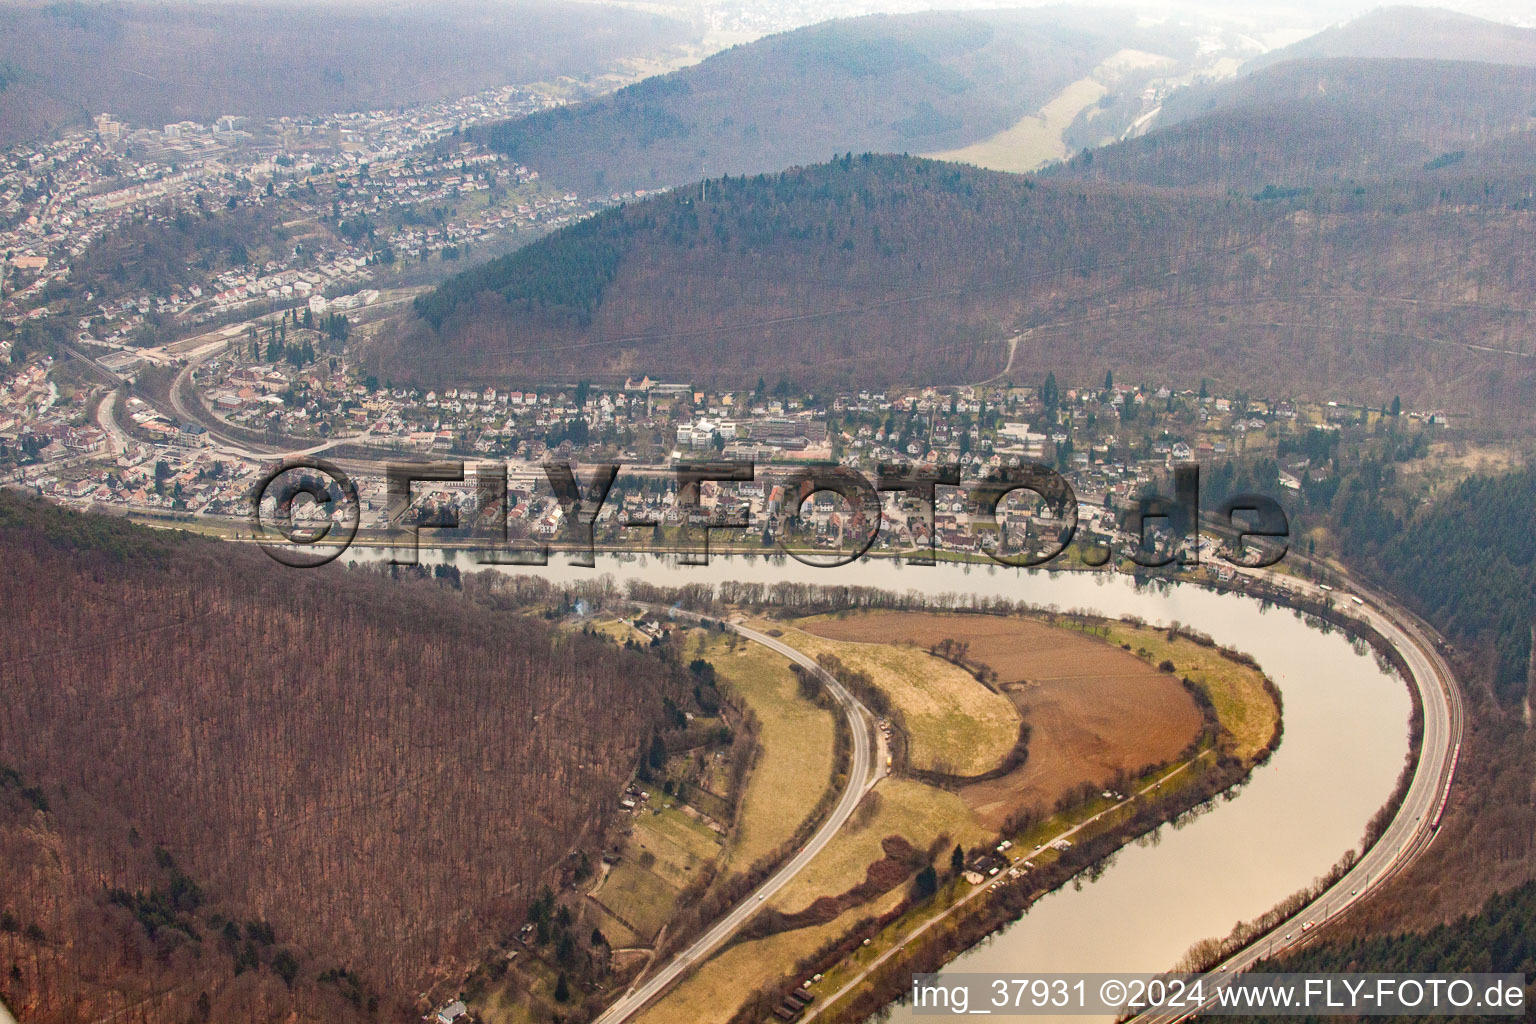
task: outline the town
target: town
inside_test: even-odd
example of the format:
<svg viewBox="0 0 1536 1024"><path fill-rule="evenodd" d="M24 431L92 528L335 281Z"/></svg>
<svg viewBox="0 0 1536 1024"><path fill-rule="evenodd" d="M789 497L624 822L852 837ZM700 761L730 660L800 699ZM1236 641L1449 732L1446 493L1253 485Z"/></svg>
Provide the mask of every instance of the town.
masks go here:
<svg viewBox="0 0 1536 1024"><path fill-rule="evenodd" d="M264 121L227 115L211 125L183 122L156 127L130 127L104 112L89 129L71 129L50 143L12 148L0 160L0 313L13 328L64 317L70 342L121 350L356 288L362 282L407 280L433 274L432 267L506 250L589 211L632 196L609 195L583 198L540 181L540 175L462 137L468 129L556 105L553 96L507 87L446 103L389 111Z"/></svg>
<svg viewBox="0 0 1536 1024"><path fill-rule="evenodd" d="M971 481L1037 463L1055 467L1083 502L1081 545L1124 541L1118 514L1146 492L1166 492L1176 466L1202 464L1207 501L1257 490L1293 504L1332 487L1330 461L1343 431L1368 432L1398 426L1421 449L1444 423L1443 414L1274 401L1106 381L1097 388L997 385L823 395L798 392L785 382L725 393L642 377L610 385L418 389L379 381L353 360L351 328L381 306L378 291L369 289L223 330L191 360L143 349L127 372L132 388L103 381L102 365L35 355L10 368L0 400L0 434L9 482L74 507L104 509L159 522L198 522L235 534L251 525L253 485L289 452L338 460L354 474L363 531L397 528L387 498L385 466L403 460L452 459L507 464L508 537L548 544L566 541L566 507L548 485L544 462L621 463L623 468L592 526L605 547L693 546L672 467L685 462L718 461L763 467L754 480L702 483L696 501L713 522L743 527L714 538L714 545L786 541L839 551L858 545L864 523L839 495L820 489L788 525L786 491L801 466L841 465L874 477L883 464L942 466ZM971 493L941 485L931 509L917 495L888 495L877 549L938 549L950 557L1047 549L1059 528L1045 504L1016 491L992 513ZM473 471L457 482L417 484L409 521L421 525L475 522L480 498Z"/></svg>
<svg viewBox="0 0 1536 1024"><path fill-rule="evenodd" d="M507 87L440 104L306 119L221 117L213 124L126 125L105 114L47 144L8 151L0 207L0 313L8 330L0 344L0 473L7 482L69 505L238 534L252 523L252 486L284 454L301 452L342 461L357 478L362 529L390 530L383 465L402 458L494 460L509 464L508 537L564 540L564 511L539 468L547 459L626 466L592 530L614 548L678 539L689 525L668 466L707 458L768 467L758 480L703 484L697 500L716 520L745 526L722 543L795 542L846 551L865 524L836 496L822 490L786 525L785 471L804 465L842 465L871 475L884 463L939 466L972 480L1040 462L1063 474L1087 506L1080 543L1108 543L1122 527L1116 510L1165 485L1176 465L1199 462L1214 501L1247 489L1299 502L1314 491L1330 496L1339 436L1392 434L1422 449L1447 414L1214 391L1206 381L1181 390L1147 383L1038 381L837 393L761 378L751 390L722 391L636 374L621 382L508 381L503 385L428 389L383 379L369 365L367 342L432 284L468 260L480 260L640 193L580 196L475 141L473 127L559 105L553 93ZM956 557L1048 548L1057 530L1050 511L1013 494L992 513L970 495L941 486L931 511L910 495L888 495L877 549L934 549ZM473 521L478 511L473 479L421 488L412 522Z"/></svg>

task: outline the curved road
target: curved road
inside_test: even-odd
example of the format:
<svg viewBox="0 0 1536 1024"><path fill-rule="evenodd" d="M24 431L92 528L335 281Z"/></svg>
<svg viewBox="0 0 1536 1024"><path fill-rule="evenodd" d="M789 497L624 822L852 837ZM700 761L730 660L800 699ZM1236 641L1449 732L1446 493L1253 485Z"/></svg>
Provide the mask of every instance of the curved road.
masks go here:
<svg viewBox="0 0 1536 1024"><path fill-rule="evenodd" d="M1461 697L1452 673L1413 616L1384 597L1353 583L1351 588L1367 603L1347 606L1379 632L1405 657L1423 709L1424 727L1419 761L1404 801L1385 833L1345 876L1299 912L1211 970L1207 987L1213 991L1227 984L1233 974L1249 969L1258 960L1300 945L1315 935L1314 929L1301 930L1305 923L1321 924L1344 911L1402 870L1430 845L1437 831L1437 820L1449 792L1462 735L1463 714ZM807 1021L834 1007L872 972L936 921L937 917L912 933L809 1013ZM1330 596L1314 583L1266 572L1246 571L1273 584L1315 598ZM1145 1013L1133 1019L1133 1024L1174 1024L1195 1014L1190 1010ZM982 896L992 886L980 886L962 901ZM1332 596L1346 601L1349 595L1335 590Z"/></svg>
<svg viewBox="0 0 1536 1024"><path fill-rule="evenodd" d="M1454 774L1463 731L1463 704L1452 673L1415 619L1386 598L1354 583L1350 584L1366 603L1346 609L1366 620L1404 657L1423 708L1424 727L1419 762L1401 807L1384 834L1341 880L1296 914L1219 965L1215 978L1247 970L1257 961L1302 944L1313 936L1311 925L1320 925L1364 898L1410 863L1433 841ZM873 715L809 657L781 642L744 626L724 622L724 626L816 673L845 713L854 739L850 782L829 818L802 849L764 884L646 982L630 989L599 1018L595 1024L622 1024L712 952L756 913L763 903L799 873L836 836L862 798L884 773L872 752L869 736ZM1290 577L1249 571L1278 586L1315 598L1326 595L1316 584ZM115 421L115 395L105 398L98 410L98 423L119 439L123 436ZM1194 1015L1188 1011L1143 1014L1134 1019L1141 1024L1173 1024ZM172 384L171 396L179 414L184 412L178 399L179 385L201 359L189 361ZM349 438L322 443L302 454L320 451ZM10 1024L1 1006L0 1024ZM270 455L241 451L247 458Z"/></svg>
<svg viewBox="0 0 1536 1024"><path fill-rule="evenodd" d="M1215 967L1209 987L1218 989L1230 983L1230 975L1250 969L1258 960L1303 945L1317 933L1313 929L1347 910L1406 867L1433 842L1454 775L1463 729L1463 703L1453 675L1416 619L1383 596L1351 582L1351 589L1366 602L1348 609L1365 620L1393 645L1407 663L1423 709L1424 727L1419 761L1405 798L1385 833L1341 879L1296 914ZM1139 1024L1174 1024L1195 1015L1192 1010L1147 1012L1133 1019ZM1270 582L1314 598L1327 595L1319 586L1302 580L1265 574ZM1333 590L1334 598L1348 600L1348 594Z"/></svg>
<svg viewBox="0 0 1536 1024"><path fill-rule="evenodd" d="M616 1024L629 1019L693 967L702 962L759 910L769 898L803 870L843 827L864 795L883 776L883 764L878 763L870 739L873 714L807 655L773 638L742 625L724 622L726 628L783 656L817 675L843 710L852 734L853 746L848 786L831 814L806 845L763 884L688 947L642 983L631 988L597 1019L596 1024ZM673 610L670 614L702 617Z"/></svg>
<svg viewBox="0 0 1536 1024"><path fill-rule="evenodd" d="M219 432L220 422L217 417L203 409L192 409L183 401L182 388L187 385L191 374L204 363L215 355L221 354L229 345L226 343L206 346L183 367L173 379L168 394L173 410L181 420L201 425L224 453L260 462L280 455L312 455L342 444L355 443L366 439L371 431L371 426L358 434L324 440L307 447L286 452L271 445L249 446Z"/></svg>
<svg viewBox="0 0 1536 1024"><path fill-rule="evenodd" d="M262 463L280 457L314 455L341 445L365 442L371 433L372 425L358 433L315 442L307 447L286 449L271 445L247 445L220 432L221 421L206 410L193 410L182 400L181 390L190 374L211 357L222 352L228 342L214 342L199 349L173 379L169 392L171 410L179 420L204 426L213 449L227 455ZM106 395L97 407L96 420L99 427L109 434L120 450L126 450L132 439L118 419L117 394L115 390Z"/></svg>

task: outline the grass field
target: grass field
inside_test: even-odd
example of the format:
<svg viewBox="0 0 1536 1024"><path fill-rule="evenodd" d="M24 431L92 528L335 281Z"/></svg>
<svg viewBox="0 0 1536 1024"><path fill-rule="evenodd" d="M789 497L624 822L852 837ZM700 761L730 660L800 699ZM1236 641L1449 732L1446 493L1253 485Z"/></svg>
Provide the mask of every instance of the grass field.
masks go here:
<svg viewBox="0 0 1536 1024"><path fill-rule="evenodd" d="M679 889L656 872L641 866L637 857L627 855L619 864L615 865L594 899L605 909L631 926L641 941L649 942L674 913Z"/></svg>
<svg viewBox="0 0 1536 1024"><path fill-rule="evenodd" d="M634 640L645 643L649 643L649 638L635 629L629 620L620 618L604 618L594 620L586 624L596 631L608 637L621 645L627 640Z"/></svg>
<svg viewBox="0 0 1536 1024"><path fill-rule="evenodd" d="M887 836L901 836L919 850L926 850L939 836L970 847L991 840L991 833L981 827L963 800L956 794L909 779L891 778L882 781L874 793L878 806L873 815L857 814L844 829L804 870L769 902L786 913L800 912L818 897L841 894L863 882L867 868L884 855L880 844Z"/></svg>
<svg viewBox="0 0 1536 1024"><path fill-rule="evenodd" d="M905 895L900 888L866 906L849 910L831 922L734 946L719 954L638 1017L639 1024L725 1024L748 997L759 988L788 976L798 961L828 941L848 931L863 918L880 914L894 907Z"/></svg>
<svg viewBox="0 0 1536 1024"><path fill-rule="evenodd" d="M584 905L585 911L593 926L601 930L612 948L617 949L633 948L642 944L643 940L626 925L620 921L594 900L588 900Z"/></svg>
<svg viewBox="0 0 1536 1024"><path fill-rule="evenodd" d="M801 621L798 628L785 628L783 641L813 656L830 652L851 669L866 672L902 713L909 733L911 763L917 768L965 776L979 775L999 765L1017 742L1020 717L1016 707L1003 695L990 690L969 673L915 646L890 643L891 635L869 631L858 638L834 639L827 631L834 624L852 620L816 618Z"/></svg>
<svg viewBox="0 0 1536 1024"><path fill-rule="evenodd" d="M1025 618L982 615L953 615L919 612L880 612L819 620L806 626L826 636L851 640L874 638L926 647L948 638L969 644L968 657L995 670L1004 689L1031 729L1028 758L1023 766L1001 778L965 787L960 794L986 827L997 829L1015 812L1024 808L1049 809L1065 794L1082 784L1105 785L1120 773L1135 774L1146 766L1169 761L1199 733L1201 715L1179 681L1104 639Z"/></svg>
<svg viewBox="0 0 1536 1024"><path fill-rule="evenodd" d="M741 644L733 654L725 638L711 637L702 651L687 649L710 660L733 698L748 707L759 717L761 752L748 781L740 819L728 853L730 870L742 870L789 839L831 784L834 716L802 698L784 660L756 644ZM952 794L907 780L889 780L880 787L879 810L843 832L771 905L795 911L822 895L836 895L862 882L868 865L884 856L879 843L887 835L900 834L923 848L938 834L980 835L963 803ZM751 992L786 975L802 956L851 927L860 918L893 907L905 891L899 888L864 907L850 909L834 921L735 946L717 955L638 1018L643 1024L726 1022Z"/></svg>
<svg viewBox="0 0 1536 1024"><path fill-rule="evenodd" d="M1027 172L1072 155L1065 135L1076 119L1086 111L1090 117L1095 113L1094 105L1105 96L1121 87L1126 73L1168 62L1168 58L1143 51L1123 49L1107 57L1087 76L1068 85L1036 111L996 134L961 148L929 155L936 159L956 161L999 171Z"/></svg>
<svg viewBox="0 0 1536 1024"><path fill-rule="evenodd" d="M554 982L548 982L542 977L531 978L538 986L541 998L537 999L525 992L519 991L509 986L503 986L477 1006L477 1013L489 1024L535 1024L543 1018L545 1012L543 1004L548 1001ZM546 972L531 972L538 975Z"/></svg>
<svg viewBox="0 0 1536 1024"><path fill-rule="evenodd" d="M759 752L747 781L737 825L728 841L707 825L671 805L671 800L656 792L635 818L622 858L590 900L623 929L622 942L647 944L677 911L677 898L706 865L724 856L724 870L743 871L787 842L817 805L831 782L835 726L832 713L799 696L797 681L782 658L753 643L738 643L734 651L728 640L700 632L689 639L688 653L711 661L731 699L752 712L759 722ZM608 629L627 630L625 623L608 623Z"/></svg>
<svg viewBox="0 0 1536 1024"><path fill-rule="evenodd" d="M712 861L719 855L722 843L720 837L706 826L691 819L675 808L669 808L657 814L644 811L637 820L635 832L631 840L631 847L653 855L656 861L650 869L663 879L680 888L688 884L702 865Z"/></svg>
<svg viewBox="0 0 1536 1024"><path fill-rule="evenodd" d="M1238 756L1252 756L1270 739L1276 712L1258 673L1182 636L1169 640L1164 631L1118 623L1080 628L1053 626L1030 618L912 613L873 613L802 621L800 630L776 624L784 640L811 654L828 651L914 702L965 699L978 691L997 698L967 674L925 653L927 646L945 638L969 643L968 657L997 671L1011 705L1032 727L1029 759L1022 768L1000 779L950 792L910 779L884 779L846 827L810 865L767 904L792 915L821 897L842 894L863 882L869 867L883 856L882 839L897 835L924 851L942 837L941 863L955 841L972 850L991 841L1010 812L1026 805L1050 807L1060 795L1087 781L1102 786L1118 775L1148 780L1145 769L1172 761L1200 731L1200 713L1178 678L1187 675L1207 688ZM639 1019L645 1024L686 1020L714 1024L728 1020L753 990L791 976L798 961L859 921L895 905L906 892L906 883L863 906L846 909L836 920L741 944L715 956ZM1039 822L1021 842L1040 842L1111 802L1098 798ZM965 677L958 695L930 681L916 665L934 662ZM939 901L903 919L903 934L970 888L946 886ZM869 948L859 950L838 969L851 969L889 946L887 934ZM1175 674L1156 668L1164 658L1175 663ZM1056 855L1044 850L1034 856L1043 865Z"/></svg>
<svg viewBox="0 0 1536 1024"><path fill-rule="evenodd" d="M997 134L959 149L929 155L935 159L966 163L993 170L1012 172L1027 172L1069 155L1063 136L1076 117L1106 94L1106 87L1092 77L1086 77L1069 85L1033 114L1027 115Z"/></svg>
<svg viewBox="0 0 1536 1024"><path fill-rule="evenodd" d="M798 685L785 659L756 644L742 642L732 654L726 640L715 637L704 647L703 656L714 664L721 680L733 699L752 711L759 721L760 752L747 781L736 829L728 846L728 867L742 871L792 838L831 784L836 723L832 713L799 696Z"/></svg>

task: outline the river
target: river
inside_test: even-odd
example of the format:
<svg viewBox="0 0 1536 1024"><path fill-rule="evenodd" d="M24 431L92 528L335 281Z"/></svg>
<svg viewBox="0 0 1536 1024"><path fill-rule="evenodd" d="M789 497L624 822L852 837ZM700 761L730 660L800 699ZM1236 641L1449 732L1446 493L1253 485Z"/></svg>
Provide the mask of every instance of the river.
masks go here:
<svg viewBox="0 0 1536 1024"><path fill-rule="evenodd" d="M707 567L680 567L649 557L630 562L600 558L597 570L570 567L556 554L548 567L503 569L561 581L592 580L602 573L664 585L727 581L853 583L901 592L972 593L1115 616L1135 615L1154 623L1181 622L1254 656L1283 693L1285 734L1277 752L1238 793L1180 827L1164 826L1155 840L1125 847L1098 879L1045 896L1020 920L958 958L949 969L956 972L1155 971L1170 968L1196 940L1228 933L1235 923L1257 917L1325 872L1348 850L1357 847L1369 819L1391 794L1407 753L1411 699L1404 681L1380 668L1374 655L1342 634L1310 627L1287 608L1264 608L1254 599L1186 586L1138 590L1129 577L1108 573L1051 573L959 565L915 567L877 558L839 569L820 569L795 562L715 558ZM918 1020L904 1007L894 1007L892 1021ZM460 555L453 560L465 572L479 567ZM375 552L348 552L368 561L382 556Z"/></svg>

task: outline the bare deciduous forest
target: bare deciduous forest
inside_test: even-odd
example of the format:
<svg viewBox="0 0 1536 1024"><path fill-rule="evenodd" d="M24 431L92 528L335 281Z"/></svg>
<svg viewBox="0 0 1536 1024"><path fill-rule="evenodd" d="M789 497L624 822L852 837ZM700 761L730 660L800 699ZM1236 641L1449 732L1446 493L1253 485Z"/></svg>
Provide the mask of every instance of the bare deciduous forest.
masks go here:
<svg viewBox="0 0 1536 1024"><path fill-rule="evenodd" d="M1467 724L1456 780L1439 840L1380 896L1344 920L1343 931L1353 937L1433 926L1473 912L1491 895L1536 880L1536 794L1531 785L1530 765L1536 756L1536 736L1525 717L1536 679L1532 645L1536 606L1536 541L1530 530L1530 505L1536 490L1536 472L1528 468L1500 476L1470 478L1428 502L1409 509L1390 486L1352 481L1336 509L1338 529L1349 539L1354 565L1392 590L1454 642L1450 655L1466 702Z"/></svg>
<svg viewBox="0 0 1536 1024"><path fill-rule="evenodd" d="M684 23L652 14L552 2L497 6L456 3L434 4L431 9L291 6L60 3L7 5L0 12L0 143L10 144L41 136L106 110L134 122L157 125L186 118L207 122L224 115L288 116L374 108L455 98L480 90L563 75L603 73L619 58L661 49L684 40L690 32Z"/></svg>
<svg viewBox="0 0 1536 1024"><path fill-rule="evenodd" d="M1536 30L1479 18L1441 8L1405 6L1383 6L1344 23L1340 23L1283 48L1271 50L1247 62L1246 71L1286 61L1314 57L1344 57L1386 59L1435 59L1499 64L1536 66Z"/></svg>
<svg viewBox="0 0 1536 1024"><path fill-rule="evenodd" d="M578 844L595 835L680 680L677 668L655 656L473 604L443 584L393 582L372 572L287 570L253 549L177 538L4 495L0 497L0 558L5 564L0 652L6 698L0 712L0 992L23 1019L44 1024L106 1017L137 1021L342 1019L415 1010L416 995L437 983L456 985L473 956L521 922L527 904Z"/></svg>
<svg viewBox="0 0 1536 1024"><path fill-rule="evenodd" d="M672 375L701 384L747 387L759 378L841 387L975 382L999 375L1021 382L1101 379L1106 365L1123 378L1196 388L1202 380L1263 395L1410 402L1515 419L1528 416L1536 393L1536 350L1528 298L1536 288L1529 177L1389 182L1268 197L1006 175L911 158L865 155L773 175L719 181L608 211L457 277L416 303L419 316L380 344L381 369L397 380L506 382L555 375Z"/></svg>
<svg viewBox="0 0 1536 1024"><path fill-rule="evenodd" d="M1528 124L1536 105L1536 68L1433 60L1363 60L1337 58L1290 61L1229 82L1192 88L1171 97L1159 130L1133 140L1082 153L1048 174L1170 187L1197 187L1274 195L1293 189L1386 180L1419 180L1453 185L1471 174L1508 174L1529 171L1536 143Z"/></svg>
<svg viewBox="0 0 1536 1024"><path fill-rule="evenodd" d="M700 178L702 161L710 174L752 174L822 160L844 151L933 152L974 142L1009 127L1124 47L1184 60L1194 55L1194 35L1175 23L1102 18L1098 12L1055 6L1042 10L938 11L841 19L770 36L720 53L696 65L582 103L491 126L475 133L495 148L583 193L668 187ZM1129 91L1153 72L1145 70L1120 83Z"/></svg>

